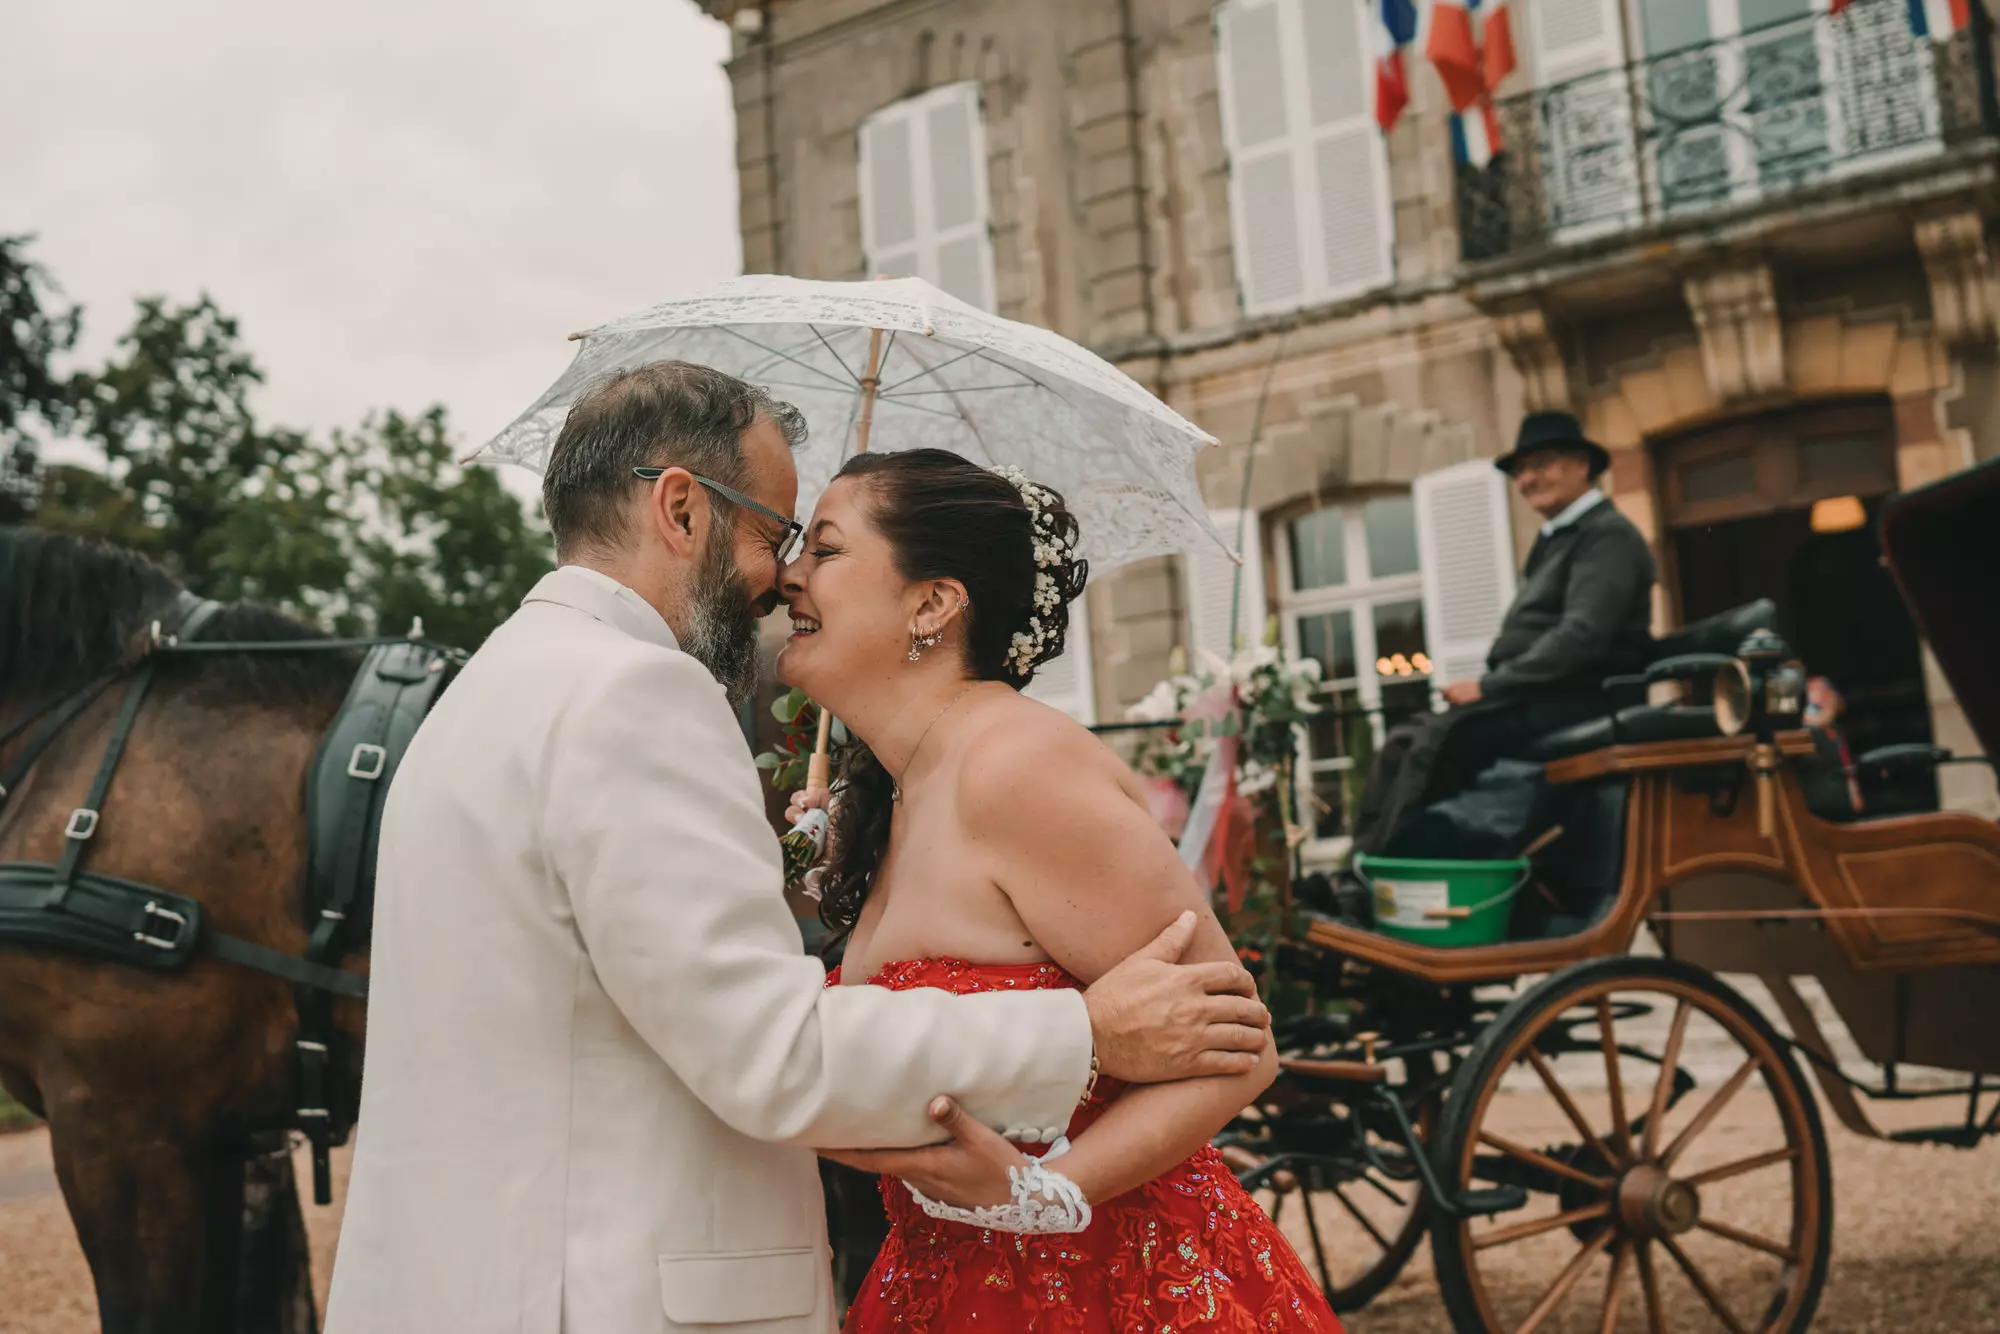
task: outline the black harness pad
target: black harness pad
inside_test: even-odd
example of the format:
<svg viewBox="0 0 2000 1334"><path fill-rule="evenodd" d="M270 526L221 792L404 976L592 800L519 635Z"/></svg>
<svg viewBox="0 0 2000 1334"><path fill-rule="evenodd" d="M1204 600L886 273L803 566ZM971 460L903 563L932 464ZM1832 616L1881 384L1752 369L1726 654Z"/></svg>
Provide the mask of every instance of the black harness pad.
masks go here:
<svg viewBox="0 0 2000 1334"><path fill-rule="evenodd" d="M0 863L0 942L69 951L104 960L156 969L178 969L186 964L199 943L203 923L200 905L191 898L128 880L89 871L78 872L59 912L45 906L56 877L56 868L46 863Z"/></svg>
<svg viewBox="0 0 2000 1334"><path fill-rule="evenodd" d="M314 941L306 957L320 962L335 943L350 945L366 940L372 915L377 840L384 801L399 761L455 664L435 647L412 643L379 645L368 652L339 711L323 737L306 782L305 806L309 823L309 860L305 889L306 926Z"/></svg>

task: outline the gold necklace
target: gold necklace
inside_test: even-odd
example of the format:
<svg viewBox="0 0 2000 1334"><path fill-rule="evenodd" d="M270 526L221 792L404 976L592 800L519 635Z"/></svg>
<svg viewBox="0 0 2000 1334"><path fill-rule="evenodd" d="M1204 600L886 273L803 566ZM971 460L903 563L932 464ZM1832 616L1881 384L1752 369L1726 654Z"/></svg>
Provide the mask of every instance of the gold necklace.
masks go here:
<svg viewBox="0 0 2000 1334"><path fill-rule="evenodd" d="M973 689L983 683L976 681L967 686L955 695L935 714L919 737L905 763L905 773L916 757L930 732L945 713ZM892 778L892 802L900 803L902 795L899 781Z"/></svg>

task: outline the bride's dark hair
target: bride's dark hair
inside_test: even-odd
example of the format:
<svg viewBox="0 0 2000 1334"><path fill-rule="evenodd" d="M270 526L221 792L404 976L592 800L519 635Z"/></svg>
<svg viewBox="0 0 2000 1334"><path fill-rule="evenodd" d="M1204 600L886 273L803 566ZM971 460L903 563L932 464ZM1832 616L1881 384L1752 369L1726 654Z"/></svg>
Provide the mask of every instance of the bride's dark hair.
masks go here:
<svg viewBox="0 0 2000 1334"><path fill-rule="evenodd" d="M1007 479L947 450L918 449L852 457L836 476L860 482L870 523L888 540L899 573L908 581L954 579L965 587L968 604L960 618L965 672L974 680L1003 681L1018 689L1032 681L1036 669L1063 652L1070 602L1083 593L1088 565L1074 554L1079 525L1058 494L1037 483L1058 549L1069 554L1046 572L1053 576L1059 603L1041 616L1044 643L1024 669L1008 661L1015 634L1026 631L1033 616L1038 571L1030 513L1019 489ZM889 839L893 782L873 753L856 738L837 753L833 783L840 795L832 810L827 859L822 874L820 916L836 943L854 927Z"/></svg>

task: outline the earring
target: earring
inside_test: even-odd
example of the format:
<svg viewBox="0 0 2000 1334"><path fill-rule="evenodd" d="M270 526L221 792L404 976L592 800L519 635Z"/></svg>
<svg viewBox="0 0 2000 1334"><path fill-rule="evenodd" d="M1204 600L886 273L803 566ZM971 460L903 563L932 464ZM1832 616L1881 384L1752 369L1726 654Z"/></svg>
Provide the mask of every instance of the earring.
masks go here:
<svg viewBox="0 0 2000 1334"><path fill-rule="evenodd" d="M934 647L941 642L943 637L941 631L935 631L928 634L921 634L913 628L911 632L911 645L907 655L909 661L914 662L920 661L923 649Z"/></svg>

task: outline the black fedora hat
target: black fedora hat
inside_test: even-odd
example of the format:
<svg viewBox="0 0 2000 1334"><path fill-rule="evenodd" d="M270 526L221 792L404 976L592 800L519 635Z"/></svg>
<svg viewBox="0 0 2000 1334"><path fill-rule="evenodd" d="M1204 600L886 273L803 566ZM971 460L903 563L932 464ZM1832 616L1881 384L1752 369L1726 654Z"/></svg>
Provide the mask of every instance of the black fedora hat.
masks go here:
<svg viewBox="0 0 2000 1334"><path fill-rule="evenodd" d="M1522 420L1513 449L1495 460L1495 467L1511 476L1524 455L1553 450L1580 454L1588 458L1591 478L1595 478L1610 466L1610 455L1602 446L1584 436L1580 422L1573 414L1560 411L1539 411L1530 413Z"/></svg>

